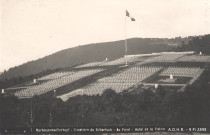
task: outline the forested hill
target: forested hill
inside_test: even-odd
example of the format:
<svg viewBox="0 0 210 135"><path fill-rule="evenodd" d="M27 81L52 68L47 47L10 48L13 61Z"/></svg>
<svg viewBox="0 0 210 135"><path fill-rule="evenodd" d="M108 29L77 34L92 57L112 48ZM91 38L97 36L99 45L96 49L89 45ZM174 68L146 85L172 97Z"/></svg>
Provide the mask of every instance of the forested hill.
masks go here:
<svg viewBox="0 0 210 135"><path fill-rule="evenodd" d="M175 51L194 51L198 53L201 52L206 55L210 55L210 34L206 34L208 35L200 36L196 36L191 39L188 44L185 43L180 45L176 47Z"/></svg>
<svg viewBox="0 0 210 135"><path fill-rule="evenodd" d="M118 41L102 43L90 44L77 47L71 48L57 52L53 54L39 59L34 61L31 61L22 65L11 68L0 75L0 81L5 80L3 79L18 78L33 75L41 72L45 72L47 70L59 69L60 68L69 67L80 64L95 61L101 61L105 59L106 58L111 59L115 59L121 57L125 54L124 40L120 40L122 41ZM185 41L186 41L187 43L189 38L183 38L179 37L177 38L169 39L147 38L146 39L140 38L135 38L129 39L127 40L128 46L128 54L136 54L151 53L156 52L169 51L174 45L178 45Z"/></svg>

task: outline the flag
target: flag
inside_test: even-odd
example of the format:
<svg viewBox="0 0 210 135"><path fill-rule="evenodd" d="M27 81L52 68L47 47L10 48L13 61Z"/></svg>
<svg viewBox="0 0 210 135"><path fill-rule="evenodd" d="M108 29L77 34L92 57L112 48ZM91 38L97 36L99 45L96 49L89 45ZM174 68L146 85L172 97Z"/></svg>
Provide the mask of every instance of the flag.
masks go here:
<svg viewBox="0 0 210 135"><path fill-rule="evenodd" d="M135 21L135 20L126 9L126 16L130 18L132 20L130 21Z"/></svg>

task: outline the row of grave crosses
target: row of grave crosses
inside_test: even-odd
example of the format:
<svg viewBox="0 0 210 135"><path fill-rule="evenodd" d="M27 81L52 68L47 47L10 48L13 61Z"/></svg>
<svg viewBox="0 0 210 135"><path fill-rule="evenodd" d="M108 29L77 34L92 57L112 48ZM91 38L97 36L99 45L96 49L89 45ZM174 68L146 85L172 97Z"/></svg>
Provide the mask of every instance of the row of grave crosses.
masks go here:
<svg viewBox="0 0 210 135"><path fill-rule="evenodd" d="M5 92L4 88L3 90L2 88L1 94L4 94ZM155 84L155 89L157 89L158 88L158 84ZM170 75L170 79L174 79L173 75ZM33 83L37 83L37 81L38 80L34 79ZM54 90L54 94L55 92L57 90Z"/></svg>

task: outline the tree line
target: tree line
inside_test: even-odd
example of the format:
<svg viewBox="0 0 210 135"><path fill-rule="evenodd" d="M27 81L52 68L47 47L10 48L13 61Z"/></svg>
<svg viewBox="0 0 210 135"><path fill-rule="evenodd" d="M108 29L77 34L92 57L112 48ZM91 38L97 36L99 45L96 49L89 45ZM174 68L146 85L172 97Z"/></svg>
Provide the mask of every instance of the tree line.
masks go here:
<svg viewBox="0 0 210 135"><path fill-rule="evenodd" d="M173 50L178 51L194 51L198 53L201 52L206 55L209 55L210 53L210 34L206 34L208 35L200 36L196 36L191 39L188 44L184 43L179 46L178 46Z"/></svg>

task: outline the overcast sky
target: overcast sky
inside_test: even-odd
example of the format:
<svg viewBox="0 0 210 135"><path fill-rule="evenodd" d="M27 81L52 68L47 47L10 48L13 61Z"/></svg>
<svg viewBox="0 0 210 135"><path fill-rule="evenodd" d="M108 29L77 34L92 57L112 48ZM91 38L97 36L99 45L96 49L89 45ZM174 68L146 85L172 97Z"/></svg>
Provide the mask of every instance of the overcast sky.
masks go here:
<svg viewBox="0 0 210 135"><path fill-rule="evenodd" d="M19 65L28 61L37 59L61 50L79 45L83 45L89 43L105 42L110 41L120 40L125 38L125 8L137 21L131 22L128 17L126 21L127 31L127 38L136 37L157 37L159 38L166 37L170 38L178 36L182 36L210 34L210 0L1 0L0 15L1 15L0 26L0 71Z"/></svg>

